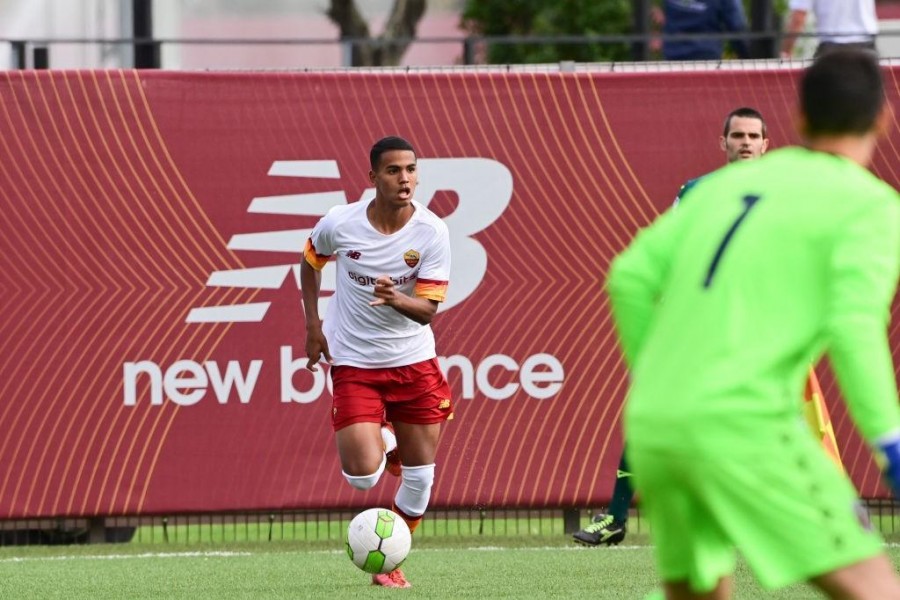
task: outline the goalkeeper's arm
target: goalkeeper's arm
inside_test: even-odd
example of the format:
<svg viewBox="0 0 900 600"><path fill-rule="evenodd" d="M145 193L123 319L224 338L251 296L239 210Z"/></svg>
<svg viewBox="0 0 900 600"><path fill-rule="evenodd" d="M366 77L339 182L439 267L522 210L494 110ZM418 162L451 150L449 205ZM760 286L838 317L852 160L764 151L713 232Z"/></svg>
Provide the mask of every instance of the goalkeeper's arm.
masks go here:
<svg viewBox="0 0 900 600"><path fill-rule="evenodd" d="M874 442L876 460L892 490L895 498L900 498L900 430L891 433Z"/></svg>
<svg viewBox="0 0 900 600"><path fill-rule="evenodd" d="M891 305L900 269L900 212L893 203L885 203L857 213L843 228L839 241L831 255L826 331L829 357L853 420L862 435L872 446L895 493L900 493L900 405L887 332Z"/></svg>

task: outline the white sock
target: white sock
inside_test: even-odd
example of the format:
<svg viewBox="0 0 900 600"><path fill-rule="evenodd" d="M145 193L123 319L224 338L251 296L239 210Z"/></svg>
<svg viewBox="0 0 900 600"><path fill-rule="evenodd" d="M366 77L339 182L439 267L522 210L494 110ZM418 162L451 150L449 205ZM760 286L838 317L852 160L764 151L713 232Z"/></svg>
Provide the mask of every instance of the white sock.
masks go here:
<svg viewBox="0 0 900 600"><path fill-rule="evenodd" d="M363 476L351 476L342 470L342 474L351 486L357 489L364 490L370 489L377 484L385 468L386 458L382 457L381 463L374 474Z"/></svg>
<svg viewBox="0 0 900 600"><path fill-rule="evenodd" d="M402 466L401 483L395 497L395 505L409 517L418 517L424 514L429 503L435 472L435 464L410 467Z"/></svg>
<svg viewBox="0 0 900 600"><path fill-rule="evenodd" d="M391 452L393 450L397 447L397 443L395 434L387 427L383 426L381 429L381 434L385 451L385 453Z"/></svg>

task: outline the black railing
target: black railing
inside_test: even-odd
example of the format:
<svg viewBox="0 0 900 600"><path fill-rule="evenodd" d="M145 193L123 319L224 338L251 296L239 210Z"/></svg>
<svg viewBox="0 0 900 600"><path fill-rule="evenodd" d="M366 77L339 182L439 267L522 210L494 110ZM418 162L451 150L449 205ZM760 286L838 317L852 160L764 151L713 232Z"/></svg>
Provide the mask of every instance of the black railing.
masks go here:
<svg viewBox="0 0 900 600"><path fill-rule="evenodd" d="M373 48L406 44L458 45L463 65L483 64L478 61L491 46L580 45L604 45L626 47L634 60L642 60L649 57L646 49L651 41L675 41L705 39L729 40L740 39L750 42L756 53L755 58L777 58L777 49L784 34L780 31L770 30L738 33L678 34L657 34L512 36L425 37L384 39L374 38L346 38L338 40L299 38L258 38L236 39L188 38L38 38L22 39L0 38L0 42L8 45L11 51L10 67L15 69L52 67L53 47L63 45L74 45L100 48L105 55L111 47L130 50L138 66L157 65L166 68L161 62L162 50L169 47L206 46L256 47L273 46L290 46L300 48L312 46L329 46L341 48L343 57L350 57L353 46L365 46ZM900 37L900 32L881 32L882 37ZM806 33L797 35L799 39L815 39L815 34ZM96 68L101 65L84 64L76 68ZM127 68L133 65L118 65Z"/></svg>
<svg viewBox="0 0 900 600"><path fill-rule="evenodd" d="M0 521L0 546L108 543L174 544L257 542L341 542L349 522L358 511L342 510L298 510L294 511L192 514L15 520ZM533 539L564 538L588 524L597 510L589 508L546 509L462 508L430 510L416 533L417 537L486 539L497 538ZM900 537L900 505L892 500L866 500L865 504L873 526L887 539L895 541ZM634 508L629 519L629 534L636 542L646 542L648 531L639 509Z"/></svg>

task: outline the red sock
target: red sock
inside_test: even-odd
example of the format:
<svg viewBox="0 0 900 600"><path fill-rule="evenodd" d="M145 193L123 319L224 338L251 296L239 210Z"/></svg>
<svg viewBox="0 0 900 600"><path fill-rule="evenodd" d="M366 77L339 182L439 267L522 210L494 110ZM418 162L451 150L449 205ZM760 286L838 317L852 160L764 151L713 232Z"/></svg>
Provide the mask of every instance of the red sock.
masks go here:
<svg viewBox="0 0 900 600"><path fill-rule="evenodd" d="M395 503L392 506L392 510L396 513L401 516L406 523L409 529L411 534L414 533L415 529L416 529L424 516L421 515L417 517L412 517L406 514L397 507Z"/></svg>

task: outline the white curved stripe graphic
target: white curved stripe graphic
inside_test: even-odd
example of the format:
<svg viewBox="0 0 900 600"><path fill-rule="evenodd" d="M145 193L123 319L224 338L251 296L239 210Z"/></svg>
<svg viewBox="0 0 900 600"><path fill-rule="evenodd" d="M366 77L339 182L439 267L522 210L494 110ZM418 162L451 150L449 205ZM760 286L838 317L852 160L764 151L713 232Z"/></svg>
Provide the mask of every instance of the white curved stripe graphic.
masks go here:
<svg viewBox="0 0 900 600"><path fill-rule="evenodd" d="M347 204L347 200L343 191L316 193L261 197L253 198L247 212L256 213L291 215L308 215L323 216L333 207Z"/></svg>
<svg viewBox="0 0 900 600"><path fill-rule="evenodd" d="M216 306L192 308L186 319L186 323L211 323L234 322L258 322L262 321L271 303L266 302L241 305Z"/></svg>
<svg viewBox="0 0 900 600"><path fill-rule="evenodd" d="M306 241L310 237L311 229L300 229L296 230L289 230L233 235L227 246L231 250L242 250L303 253Z"/></svg>
<svg viewBox="0 0 900 600"><path fill-rule="evenodd" d="M325 178L335 179L341 177L336 160L301 160L297 161L274 161L267 175L274 176Z"/></svg>
<svg viewBox="0 0 900 600"><path fill-rule="evenodd" d="M293 265L279 265L275 266L231 270L215 271L210 275L206 285L214 287L233 287L267 289L280 289Z"/></svg>
<svg viewBox="0 0 900 600"><path fill-rule="evenodd" d="M457 203L452 213L443 217L449 229L451 250L454 257L450 272L451 285L446 298L439 308L439 312L446 311L469 297L481 284L488 266L487 251L474 235L486 229L501 217L510 204L513 192L513 177L508 167L499 161L478 157L422 159L418 161L421 177L415 198L427 207L438 192L450 192L456 195ZM310 193L254 197L248 209L248 213L321 217L334 207L348 204L346 195L342 190ZM296 285L300 289L299 264L292 264L212 272L208 280L207 286L260 289L277 289L282 286L289 270L293 272ZM274 252L286 252L301 256L312 229L295 229L238 234L233 235L227 245L228 250ZM341 178L337 160L287 160L272 162L268 176L335 179ZM205 307L192 309L187 322L262 321L270 303L259 303L242 306ZM336 264L331 260L321 272L321 293L319 312L323 317L336 285ZM360 196L361 201L373 198L375 189L365 189Z"/></svg>

